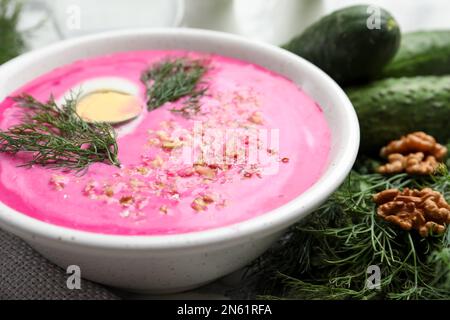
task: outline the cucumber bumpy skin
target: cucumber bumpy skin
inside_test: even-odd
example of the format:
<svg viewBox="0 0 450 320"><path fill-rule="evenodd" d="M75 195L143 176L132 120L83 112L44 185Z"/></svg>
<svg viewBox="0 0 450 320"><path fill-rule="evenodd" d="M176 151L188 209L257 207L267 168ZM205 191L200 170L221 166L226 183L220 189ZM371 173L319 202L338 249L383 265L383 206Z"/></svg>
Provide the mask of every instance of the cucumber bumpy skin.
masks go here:
<svg viewBox="0 0 450 320"><path fill-rule="evenodd" d="M348 89L347 93L354 106L359 118L361 129L361 152L367 154L377 154L384 145L391 141L414 131L424 131L433 136L440 142L446 144L450 139L450 76L424 76L426 77L393 78L377 81L365 86Z"/></svg>
<svg viewBox="0 0 450 320"><path fill-rule="evenodd" d="M438 31L421 31L403 34L400 49L394 59L386 66L381 74L380 78L431 75L439 75L450 74L450 30L442 30Z"/></svg>
<svg viewBox="0 0 450 320"><path fill-rule="evenodd" d="M371 7L366 5L357 5L338 10L326 16L306 29L304 33L290 41L284 48L310 61L326 72L341 85L356 84L371 79L376 75L380 73L382 69L396 54L400 45L401 33L398 24L388 11L379 8L379 26L370 27L370 21L377 22L376 12L371 11Z"/></svg>

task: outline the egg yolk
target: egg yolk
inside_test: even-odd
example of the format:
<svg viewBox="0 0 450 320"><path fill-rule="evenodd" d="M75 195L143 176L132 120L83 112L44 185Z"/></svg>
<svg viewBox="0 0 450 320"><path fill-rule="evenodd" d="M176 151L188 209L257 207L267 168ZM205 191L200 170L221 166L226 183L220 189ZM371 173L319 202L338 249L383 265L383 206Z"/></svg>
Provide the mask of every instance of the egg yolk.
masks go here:
<svg viewBox="0 0 450 320"><path fill-rule="evenodd" d="M126 93L111 91L101 91L92 93L80 99L76 107L76 111L79 116L86 121L91 122L99 122L118 123L130 120L138 116L142 111L142 103L140 99L132 95Z"/></svg>

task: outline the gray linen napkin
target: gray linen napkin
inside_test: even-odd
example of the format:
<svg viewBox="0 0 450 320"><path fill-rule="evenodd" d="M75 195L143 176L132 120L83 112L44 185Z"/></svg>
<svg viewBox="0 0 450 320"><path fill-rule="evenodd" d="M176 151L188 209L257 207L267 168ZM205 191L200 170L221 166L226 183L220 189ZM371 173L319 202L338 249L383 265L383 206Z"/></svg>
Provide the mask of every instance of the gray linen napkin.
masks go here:
<svg viewBox="0 0 450 320"><path fill-rule="evenodd" d="M104 288L94 283L88 281L82 280L80 290L71 290L67 288L66 283L68 275L60 268L51 263L36 252L28 245L23 241L10 234L0 230L0 300L26 300L30 299L37 300L115 300L119 299L116 295Z"/></svg>

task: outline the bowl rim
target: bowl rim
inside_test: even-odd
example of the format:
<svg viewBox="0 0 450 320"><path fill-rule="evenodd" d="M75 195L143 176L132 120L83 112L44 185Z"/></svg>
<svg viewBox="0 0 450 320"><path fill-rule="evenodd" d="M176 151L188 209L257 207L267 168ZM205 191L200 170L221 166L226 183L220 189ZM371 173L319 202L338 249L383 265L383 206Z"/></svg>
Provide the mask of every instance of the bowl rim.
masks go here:
<svg viewBox="0 0 450 320"><path fill-rule="evenodd" d="M130 29L117 31L105 32L62 41L40 49L26 53L6 63L0 67L0 75L11 73L25 61L37 59L53 52L72 46L95 41L99 39L143 35L151 36L162 35L180 35L212 37L252 46L274 55L282 56L314 72L333 89L335 98L339 100L348 130L344 145L341 149L341 156L333 160L328 179L319 180L303 193L289 202L273 210L247 220L226 226L188 233L164 235L124 235L104 234L78 230L52 224L33 218L11 208L0 202L0 227L25 239L41 239L49 241L57 241L85 247L110 249L161 250L200 247L213 244L219 245L226 242L240 241L244 238L257 239L265 235L272 234L287 228L323 203L344 181L351 169L356 159L359 147L360 137L359 122L352 104L342 89L323 71L304 59L285 50L272 45L231 34L215 31L198 29L172 28L154 28L152 29Z"/></svg>

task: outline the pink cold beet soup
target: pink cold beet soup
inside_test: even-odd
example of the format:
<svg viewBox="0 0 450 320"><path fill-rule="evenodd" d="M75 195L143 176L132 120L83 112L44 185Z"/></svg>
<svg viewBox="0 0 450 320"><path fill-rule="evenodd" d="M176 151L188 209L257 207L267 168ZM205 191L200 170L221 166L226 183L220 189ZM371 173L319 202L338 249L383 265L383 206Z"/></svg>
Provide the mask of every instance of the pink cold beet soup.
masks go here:
<svg viewBox="0 0 450 320"><path fill-rule="evenodd" d="M23 86L0 104L0 129L7 130L19 122L21 110L11 97L26 93L44 103L53 95L56 101L62 100L69 93L112 88L135 95L143 103L142 114L130 121L113 125L117 135L119 167L106 163L94 163L82 172L50 168L38 165L20 168L25 156L0 153L0 201L19 212L48 223L79 230L104 234L127 235L162 235L186 233L221 227L251 219L284 205L300 195L317 181L327 166L331 140L330 131L321 108L290 80L254 64L216 55L176 51L139 51L120 53L79 61L52 71ZM208 67L201 84L204 89L194 112L183 113L189 101L178 99L151 110L147 109L148 87L142 81L143 71L169 57L188 57L206 63Z"/></svg>

